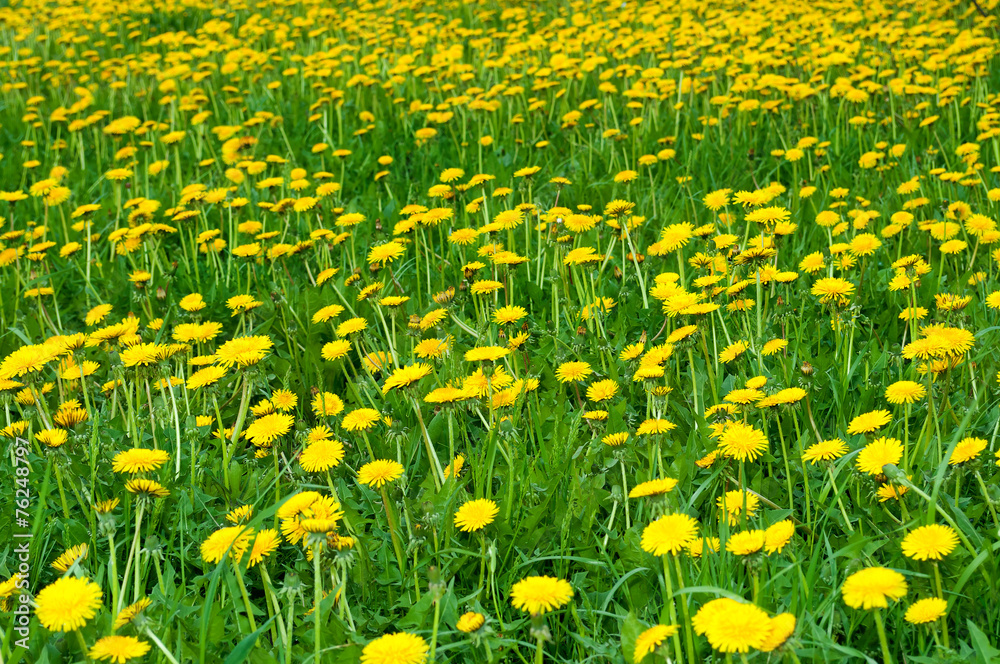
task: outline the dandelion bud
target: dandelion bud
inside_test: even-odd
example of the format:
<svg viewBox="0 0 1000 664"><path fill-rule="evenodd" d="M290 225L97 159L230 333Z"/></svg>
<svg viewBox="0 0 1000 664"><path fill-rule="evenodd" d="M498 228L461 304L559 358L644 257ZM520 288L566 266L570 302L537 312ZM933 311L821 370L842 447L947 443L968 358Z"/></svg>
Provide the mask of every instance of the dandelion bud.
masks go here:
<svg viewBox="0 0 1000 664"><path fill-rule="evenodd" d="M433 299L437 304L445 304L449 302L454 298L455 293L455 289L452 285L449 288L443 291L434 294Z"/></svg>
<svg viewBox="0 0 1000 664"><path fill-rule="evenodd" d="M814 368L811 364L807 362L803 362L800 368L801 373L806 376L811 376L814 372Z"/></svg>
<svg viewBox="0 0 1000 664"><path fill-rule="evenodd" d="M531 619L530 635L533 640L546 642L551 640L551 633L543 615L537 614L532 614Z"/></svg>
<svg viewBox="0 0 1000 664"><path fill-rule="evenodd" d="M434 600L436 602L440 601L444 594L446 589L446 585L443 581L441 577L439 568L435 566L431 566L428 570L428 589Z"/></svg>
<svg viewBox="0 0 1000 664"><path fill-rule="evenodd" d="M98 516L98 532L103 537L113 536L117 529L117 525L115 515L108 513L103 514L99 513Z"/></svg>
<svg viewBox="0 0 1000 664"><path fill-rule="evenodd" d="M883 473L888 480L893 483L899 485L906 486L911 484L903 471L893 464L885 464L882 469Z"/></svg>

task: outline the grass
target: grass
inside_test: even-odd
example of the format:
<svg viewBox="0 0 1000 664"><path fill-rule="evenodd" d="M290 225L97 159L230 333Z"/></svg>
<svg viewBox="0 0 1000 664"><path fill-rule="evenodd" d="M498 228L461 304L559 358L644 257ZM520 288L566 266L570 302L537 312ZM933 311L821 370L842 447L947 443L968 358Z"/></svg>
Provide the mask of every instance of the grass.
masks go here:
<svg viewBox="0 0 1000 664"><path fill-rule="evenodd" d="M102 646L157 662L509 662L818 661L989 662L1000 656L998 590L997 260L1000 155L995 1L971 5L632 4L405 3L209 5L177 0L149 5L14 3L0 10L3 158L0 162L0 401L11 463L0 468L2 661L73 662L102 656ZM869 589L885 608L856 608L844 581L864 568L885 568L893 592ZM928 524L944 526L953 542L921 544L929 559L903 554ZM944 616L915 625L911 605L934 596L948 602ZM663 515L694 517L697 535L649 530ZM55 582L87 577L102 596L90 606ZM454 514L473 499L496 507L463 530ZM27 640L14 628L22 594L32 610ZM17 544L30 542L30 575L20 582ZM522 600L534 588L548 611ZM771 541L787 521L789 540Z"/></svg>

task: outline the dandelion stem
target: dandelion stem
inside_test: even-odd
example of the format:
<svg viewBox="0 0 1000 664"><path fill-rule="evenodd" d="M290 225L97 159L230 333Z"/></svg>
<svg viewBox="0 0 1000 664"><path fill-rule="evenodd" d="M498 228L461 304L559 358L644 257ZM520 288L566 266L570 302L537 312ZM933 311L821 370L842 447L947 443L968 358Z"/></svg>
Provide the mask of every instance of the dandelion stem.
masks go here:
<svg viewBox="0 0 1000 664"><path fill-rule="evenodd" d="M839 489L838 489L833 471L832 466L828 466L828 470L830 477L833 490L837 498L838 505L846 525L851 532L854 532L854 527L846 512Z"/></svg>
<svg viewBox="0 0 1000 664"><path fill-rule="evenodd" d="M444 481L443 470L433 445L421 414L420 406L415 397L411 397L411 402L418 419L429 460L431 467L431 472L434 479L436 490L439 492Z"/></svg>
<svg viewBox="0 0 1000 664"><path fill-rule="evenodd" d="M689 663L694 664L697 660L694 648L694 639L692 631L692 625L688 603L688 594L682 596L680 601L684 620L685 636L685 643ZM678 555L671 555L678 577L678 585L682 591L685 586L680 561Z"/></svg>
<svg viewBox="0 0 1000 664"><path fill-rule="evenodd" d="M64 516L67 521L70 519L70 515L61 472L59 462L50 456L50 461L52 462L57 482L58 492L59 490L60 500Z"/></svg>
<svg viewBox="0 0 1000 664"><path fill-rule="evenodd" d="M255 619L253 615L253 610L245 584L239 562L236 562L233 566L246 612L251 632L255 632L257 628Z"/></svg>
<svg viewBox="0 0 1000 664"><path fill-rule="evenodd" d="M148 626L144 629L146 634L161 651L171 664L179 664L178 661L171 653L157 636L152 632Z"/></svg>
<svg viewBox="0 0 1000 664"><path fill-rule="evenodd" d="M79 629L72 630L73 631L80 649L85 661L91 661L91 660L87 646L83 636Z"/></svg>
<svg viewBox="0 0 1000 664"><path fill-rule="evenodd" d="M994 525L1000 532L1000 520L994 507L993 502L990 498L985 484L978 470L974 473L983 496L984 502L987 506L993 519Z"/></svg>
<svg viewBox="0 0 1000 664"><path fill-rule="evenodd" d="M323 545L322 541L318 538L314 538L313 543L314 599L313 597L314 651L314 660L315 664L321 664L321 628L322 622L321 617L322 595L322 578L320 569Z"/></svg>
<svg viewBox="0 0 1000 664"><path fill-rule="evenodd" d="M120 612L123 607L130 578L130 572L138 547L140 536L142 519L144 508L144 503L141 498L137 503L136 512L136 525L132 543L123 576L123 583L116 608L116 612ZM138 587L133 591L138 594Z"/></svg>
<svg viewBox="0 0 1000 664"><path fill-rule="evenodd" d="M109 532L108 536L109 550L109 577L111 585L112 595L112 611L115 611L119 604L119 598L121 593L117 571L117 555L113 532Z"/></svg>
<svg viewBox="0 0 1000 664"><path fill-rule="evenodd" d="M883 622L880 611L877 607L873 612L883 655L883 660L884 664L892 664L892 659L889 648Z"/></svg>
<svg viewBox="0 0 1000 664"><path fill-rule="evenodd" d="M265 593L265 598L270 615L275 617L278 631L280 635L281 641L286 651L289 649L289 644L284 621L281 612L280 604L276 598L270 578L263 560L258 567ZM272 628L272 639L274 639L274 633Z"/></svg>
<svg viewBox="0 0 1000 664"><path fill-rule="evenodd" d="M668 561L668 555L661 556L662 561L665 585L665 602L668 608L671 624L677 624L677 619L676 609L673 597L674 593ZM684 662L681 646L679 634L675 633L672 638L675 654L677 662Z"/></svg>
<svg viewBox="0 0 1000 664"><path fill-rule="evenodd" d="M795 509L795 502L789 462L789 456L786 442L784 438L780 418L776 422L776 427L778 430L780 443L781 443L784 464L786 475L786 483L788 494L789 510L794 513Z"/></svg>
<svg viewBox="0 0 1000 664"><path fill-rule="evenodd" d="M936 588L938 598L943 600L943 589L938 560L933 562L934 575ZM943 642L946 649L950 648L947 620L947 616L942 616L941 618Z"/></svg>
<svg viewBox="0 0 1000 664"><path fill-rule="evenodd" d="M435 664L436 660L436 652L441 610L441 603L440 598L434 598L434 615L429 660L431 664Z"/></svg>
<svg viewBox="0 0 1000 664"><path fill-rule="evenodd" d="M405 566L403 553L397 530L395 519L384 484L380 490L384 508L388 522L388 527L396 556L401 578L405 580Z"/></svg>
<svg viewBox="0 0 1000 664"><path fill-rule="evenodd" d="M224 434L222 438L223 442L223 468L224 484L227 490L231 490L230 465L231 458L235 451L236 442L241 434L246 414L249 404L250 382L250 377L248 373L244 375L240 407L237 419L229 445L226 447ZM224 428L220 420L220 429L224 432Z"/></svg>
<svg viewBox="0 0 1000 664"><path fill-rule="evenodd" d="M909 474L909 461L910 457L909 448L909 433L910 411L911 405L908 401L904 406L904 420L903 424L904 436L904 473Z"/></svg>
<svg viewBox="0 0 1000 664"><path fill-rule="evenodd" d="M623 460L619 459L619 466L621 471L623 486L623 498L622 500L626 517L626 530L631 529L630 512L628 501L628 484Z"/></svg>
<svg viewBox="0 0 1000 664"><path fill-rule="evenodd" d="M485 533L480 532L481 547L480 558L480 568L479 581L477 594L482 592L484 586L484 582L486 558L486 542Z"/></svg>

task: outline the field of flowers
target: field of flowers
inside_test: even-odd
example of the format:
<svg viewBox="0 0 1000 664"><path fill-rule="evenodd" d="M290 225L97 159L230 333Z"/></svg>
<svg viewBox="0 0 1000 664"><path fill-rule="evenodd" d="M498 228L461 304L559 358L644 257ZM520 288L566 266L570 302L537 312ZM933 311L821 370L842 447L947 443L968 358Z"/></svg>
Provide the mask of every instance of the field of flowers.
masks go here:
<svg viewBox="0 0 1000 664"><path fill-rule="evenodd" d="M614 2L202 0L14 0L0 9L0 548L0 661L273 664L836 662L1000 662L1000 356L1000 89L998 0L924 2L619 0Z"/></svg>

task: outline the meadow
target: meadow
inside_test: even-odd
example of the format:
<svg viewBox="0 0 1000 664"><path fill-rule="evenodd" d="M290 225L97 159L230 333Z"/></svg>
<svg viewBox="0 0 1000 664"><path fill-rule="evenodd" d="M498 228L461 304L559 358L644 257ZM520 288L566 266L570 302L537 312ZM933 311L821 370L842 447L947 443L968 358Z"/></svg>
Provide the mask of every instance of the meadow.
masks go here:
<svg viewBox="0 0 1000 664"><path fill-rule="evenodd" d="M0 8L0 494L0 664L102 661L172 664L423 663L1000 662L1000 357L1000 227L1000 89L998 1L626 2L207 0L14 0Z"/></svg>

